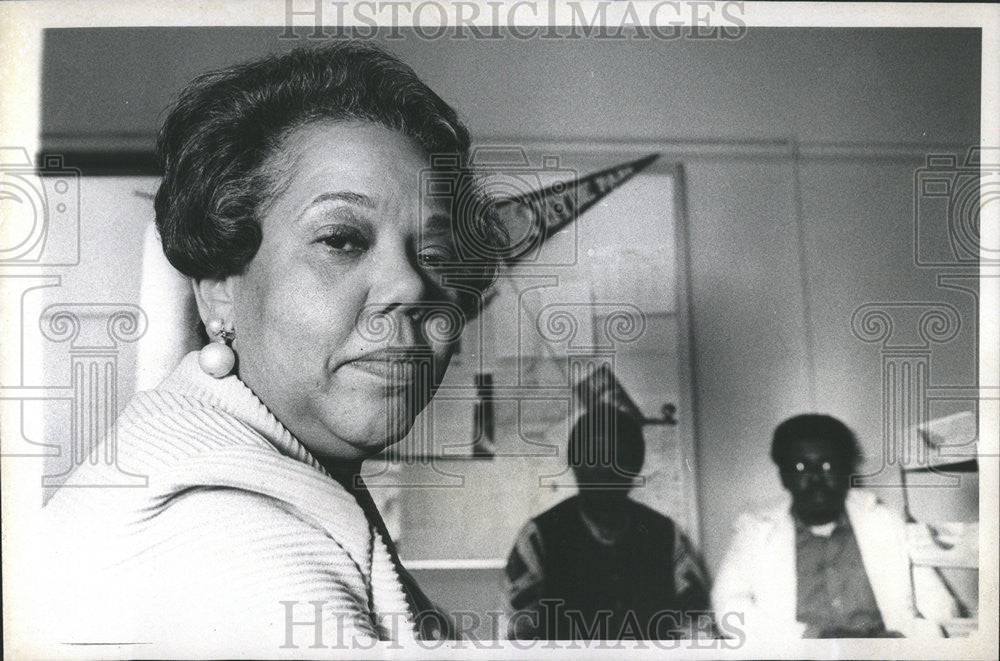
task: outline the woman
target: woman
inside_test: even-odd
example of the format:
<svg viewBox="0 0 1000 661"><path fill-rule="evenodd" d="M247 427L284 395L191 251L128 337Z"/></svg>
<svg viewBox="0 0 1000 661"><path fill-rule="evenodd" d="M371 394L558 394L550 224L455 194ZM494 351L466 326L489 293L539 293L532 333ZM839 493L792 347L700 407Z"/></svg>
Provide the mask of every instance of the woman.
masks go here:
<svg viewBox="0 0 1000 661"><path fill-rule="evenodd" d="M492 279L504 234L464 172L471 141L455 113L404 64L375 47L348 42L321 49L302 49L201 76L186 89L165 120L157 143L165 174L155 200L156 222L168 260L192 280L201 318L212 341L188 357L156 390L138 394L121 415L111 442L122 470L147 477L147 489L73 488L114 484L114 472L105 465L81 468L50 502L65 554L56 561L70 576L59 586L78 640L153 643L157 652L244 649L258 653L299 646L350 647L376 640L412 640L444 624L403 569L359 475L361 463L403 437L442 379L464 318L473 313ZM423 200L420 181L433 156L438 175L455 176L455 204Z"/></svg>

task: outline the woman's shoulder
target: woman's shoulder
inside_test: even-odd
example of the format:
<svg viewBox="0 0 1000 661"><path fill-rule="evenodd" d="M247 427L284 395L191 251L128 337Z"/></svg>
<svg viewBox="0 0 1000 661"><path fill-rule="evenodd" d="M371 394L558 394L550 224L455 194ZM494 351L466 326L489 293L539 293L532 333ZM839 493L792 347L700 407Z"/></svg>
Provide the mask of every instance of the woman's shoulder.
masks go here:
<svg viewBox="0 0 1000 661"><path fill-rule="evenodd" d="M151 390L135 394L121 413L115 425L115 432L102 442L118 444L113 450L125 461L138 464L135 468L143 470L155 470L175 465L181 460L208 456L236 448L254 448L277 453L276 449L263 434L231 413L207 403L194 396L165 390Z"/></svg>
<svg viewBox="0 0 1000 661"><path fill-rule="evenodd" d="M46 509L71 517L100 518L94 526L107 529L138 526L177 533L197 525L198 516L208 520L228 506L235 517L273 519L337 541L346 547L367 534L369 529L363 512L352 495L319 468L283 452L260 431L229 412L192 395L159 389L136 394L121 414L113 431L101 442L114 445L99 453L115 461L80 466L57 492ZM281 537L281 526L274 526L275 535ZM127 476L131 488L120 487ZM176 515L183 511L188 520Z"/></svg>
<svg viewBox="0 0 1000 661"><path fill-rule="evenodd" d="M169 506L143 521L92 531L102 544L86 548L92 552L79 556L80 546L74 542L73 561L62 564L76 568L75 575L60 585L83 585L78 603L93 603L96 609L113 608L115 619L130 623L133 634L137 631L155 641L160 638L147 628L162 623L202 630L211 637L221 632L243 630L252 624L258 632L283 622L286 602L304 606L320 600L326 610L367 618L370 608L366 591L372 569L366 552L371 541L355 530L353 544L332 537L285 502L240 488L195 488L174 495ZM279 628L268 635L280 642L283 629ZM162 640L171 640L168 630Z"/></svg>
<svg viewBox="0 0 1000 661"><path fill-rule="evenodd" d="M115 510L131 506L134 501L148 500L165 474L175 474L179 467L199 461L212 463L214 456L238 448L254 448L264 451L270 446L262 436L223 412L214 409L192 397L164 391L153 390L135 393L109 430L94 447L87 449L86 460L80 461L75 452L72 456L79 462L67 470L68 477L55 491L49 504L78 503L85 507L92 503L96 508Z"/></svg>
<svg viewBox="0 0 1000 661"><path fill-rule="evenodd" d="M288 501L263 493L244 489L220 487L202 487L175 494L170 506L157 515L157 525L169 534L171 542L162 548L175 549L189 547L202 558L222 558L224 562L248 561L253 565L267 565L276 570L281 569L292 572L332 572L337 576L359 575L366 566L371 534L369 527L341 527L335 532ZM337 503L328 503L335 511Z"/></svg>
<svg viewBox="0 0 1000 661"><path fill-rule="evenodd" d="M54 499L46 508L52 549L66 557L89 558L85 563L73 562L76 567L85 566L114 582L128 575L137 596L149 590L162 596L164 589L219 595L237 596L244 602L266 596L309 600L341 593L361 599L365 593L366 578L371 572L371 531L367 525L350 524L352 513L329 502L330 519L341 518L341 525L332 526L285 500L249 489L220 486L199 486L172 492L165 500L117 498L115 503L94 500L92 490L73 490ZM254 577L266 577L267 588Z"/></svg>
<svg viewBox="0 0 1000 661"><path fill-rule="evenodd" d="M287 455L268 437L254 426L225 410L192 396L163 390L154 390L136 394L120 416L116 431L103 442L116 444L117 466L104 469L119 470L144 478L147 486L136 493L144 513L157 515L187 498L199 503L214 499L224 503L236 498L250 499L237 507L274 507L322 529L336 528L338 532L369 529L363 512L352 495L319 468L296 457Z"/></svg>

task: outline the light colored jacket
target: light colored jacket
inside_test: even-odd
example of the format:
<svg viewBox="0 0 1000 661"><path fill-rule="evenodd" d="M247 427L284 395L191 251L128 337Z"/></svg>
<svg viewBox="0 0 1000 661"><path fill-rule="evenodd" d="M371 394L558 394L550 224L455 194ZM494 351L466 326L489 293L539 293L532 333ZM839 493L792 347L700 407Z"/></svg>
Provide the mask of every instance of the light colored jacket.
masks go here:
<svg viewBox="0 0 1000 661"><path fill-rule="evenodd" d="M801 638L807 625L797 621L797 587L795 526L790 510L790 498L758 512L741 515L734 525L735 533L712 590L712 602L717 618L729 613L743 613L743 629L749 640L761 640ZM914 604L906 542L906 529L901 517L880 503L874 494L857 489L848 492L845 508L857 541L864 567L886 628L909 637L939 636L941 632L935 623L919 617ZM950 612L950 601L941 587L933 598L937 605L936 612L930 617L947 617Z"/></svg>
<svg viewBox="0 0 1000 661"><path fill-rule="evenodd" d="M295 647L306 650L319 636L325 646L344 649L376 640L414 641L413 611L388 545L357 502L282 425L235 375L216 380L199 370L197 354L192 352L158 389L137 394L122 413L105 449L116 454L116 462L81 466L47 506L52 597L47 604L65 608L65 614L47 613L46 621L66 625L55 640L75 642L123 642L141 645L121 649L165 656L220 653L270 657L286 652L289 630ZM146 479L147 486L119 486L136 483L138 475Z"/></svg>

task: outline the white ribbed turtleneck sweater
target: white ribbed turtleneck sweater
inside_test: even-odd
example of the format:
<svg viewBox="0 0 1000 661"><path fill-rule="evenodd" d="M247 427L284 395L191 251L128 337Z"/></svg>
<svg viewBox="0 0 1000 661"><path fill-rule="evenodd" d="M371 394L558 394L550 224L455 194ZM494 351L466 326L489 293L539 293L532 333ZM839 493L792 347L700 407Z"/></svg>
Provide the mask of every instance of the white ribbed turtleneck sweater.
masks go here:
<svg viewBox="0 0 1000 661"><path fill-rule="evenodd" d="M58 624L63 642L142 642L141 654L222 650L267 656L287 650L289 630L292 644L307 650L320 639L324 646L344 650L376 640L414 641L413 608L401 579L385 541L357 502L282 425L235 375L217 380L200 371L196 353L191 353L157 389L137 394L122 413L104 448L117 454L116 468L105 461L79 468L45 508L49 516L57 606L49 617ZM121 472L147 477L147 487L124 487Z"/></svg>

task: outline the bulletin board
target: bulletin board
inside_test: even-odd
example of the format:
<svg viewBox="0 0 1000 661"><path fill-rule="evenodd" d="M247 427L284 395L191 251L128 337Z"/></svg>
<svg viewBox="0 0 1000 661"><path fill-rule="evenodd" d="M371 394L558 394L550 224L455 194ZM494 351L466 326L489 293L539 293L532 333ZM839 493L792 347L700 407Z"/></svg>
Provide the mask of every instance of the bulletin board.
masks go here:
<svg viewBox="0 0 1000 661"><path fill-rule="evenodd" d="M572 387L588 370L599 364L610 364L618 380L650 424L645 425L646 457L641 484L631 493L635 499L673 518L695 541L698 535L685 266L682 170L674 164L657 162L605 197L569 227L549 238L533 260L504 271L481 317L469 323L440 390L407 437L387 456L366 462L366 477L408 567L414 568L501 568L518 531L526 521L577 491L566 462L566 441L575 416ZM548 164L529 175L546 185L627 161L643 154L592 150L556 145L527 152L529 163ZM485 374L488 379L492 419L485 425L481 416ZM675 424L663 423L665 407L671 410ZM442 530L463 530L462 535L441 535Z"/></svg>

